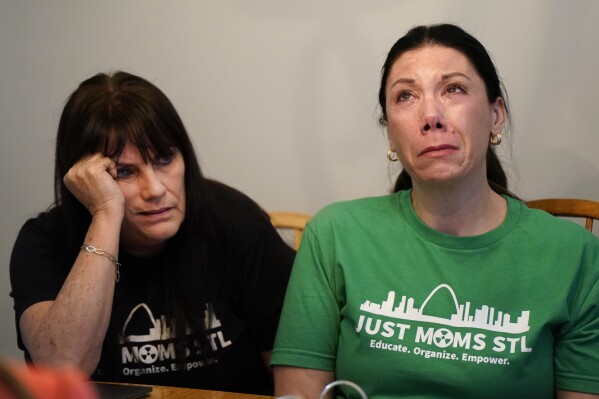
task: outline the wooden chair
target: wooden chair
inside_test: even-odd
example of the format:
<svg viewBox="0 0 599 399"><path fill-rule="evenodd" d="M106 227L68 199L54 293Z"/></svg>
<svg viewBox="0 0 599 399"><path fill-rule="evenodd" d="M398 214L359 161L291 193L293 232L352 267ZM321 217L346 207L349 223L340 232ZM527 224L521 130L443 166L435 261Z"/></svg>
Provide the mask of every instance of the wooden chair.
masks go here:
<svg viewBox="0 0 599 399"><path fill-rule="evenodd" d="M295 212L279 211L272 211L268 213L272 224L279 232L285 240L285 231L291 231L292 235L289 244L296 250L298 249L305 226L310 217L309 215Z"/></svg>
<svg viewBox="0 0 599 399"><path fill-rule="evenodd" d="M528 207L543 210L555 216L568 217L585 218L585 228L590 231L592 231L593 225L593 220L599 219L599 202L590 200L580 199L567 199L561 198L559 199L542 199L529 201L525 202Z"/></svg>

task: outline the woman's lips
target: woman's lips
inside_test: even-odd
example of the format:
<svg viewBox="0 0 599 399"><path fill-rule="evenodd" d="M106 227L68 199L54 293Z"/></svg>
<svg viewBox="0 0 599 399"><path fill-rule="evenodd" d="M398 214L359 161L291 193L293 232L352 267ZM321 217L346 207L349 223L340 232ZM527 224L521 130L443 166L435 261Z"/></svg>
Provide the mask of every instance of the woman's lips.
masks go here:
<svg viewBox="0 0 599 399"><path fill-rule="evenodd" d="M139 212L142 214L146 215L150 215L159 214L167 211L171 208L160 208L162 209L154 210L145 211Z"/></svg>
<svg viewBox="0 0 599 399"><path fill-rule="evenodd" d="M418 156L433 156L431 157L439 156L443 156L448 154L458 149L457 147L452 145L446 144L442 145L436 146L431 146L426 148L418 154L420 155Z"/></svg>
<svg viewBox="0 0 599 399"><path fill-rule="evenodd" d="M173 208L169 207L159 209L155 210L151 210L139 212L140 215L150 219L160 219L168 215L169 211Z"/></svg>

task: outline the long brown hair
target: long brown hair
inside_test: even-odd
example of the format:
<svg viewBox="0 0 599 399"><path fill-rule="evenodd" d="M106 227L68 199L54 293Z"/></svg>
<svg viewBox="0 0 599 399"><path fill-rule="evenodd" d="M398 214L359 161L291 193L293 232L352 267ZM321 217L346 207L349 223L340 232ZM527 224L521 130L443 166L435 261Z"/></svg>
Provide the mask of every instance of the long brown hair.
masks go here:
<svg viewBox="0 0 599 399"><path fill-rule="evenodd" d="M190 316L204 314L206 301L218 294L221 282L218 268L208 261L208 247L211 252L218 251L219 243L213 241L215 225L212 221L212 206L208 181L203 176L190 139L181 119L171 102L163 92L147 80L129 73L119 71L109 75L100 73L82 82L67 100L60 119L57 136L54 181L54 206L58 208L67 229L70 256L74 259L91 221L91 216L87 210L64 185L63 178L70 168L83 157L94 152L100 152L111 158L118 156L129 141L137 146L145 163L153 157L171 156L177 149L181 154L185 165L184 175L186 210L185 218L179 230L166 247L169 269L163 273L167 286L167 308L177 323L176 331L184 331L188 325L202 332L205 328L200 318ZM176 345L182 351L184 347L184 335ZM202 348L208 352L208 340L206 336ZM184 356L177 354L177 359L183 360Z"/></svg>

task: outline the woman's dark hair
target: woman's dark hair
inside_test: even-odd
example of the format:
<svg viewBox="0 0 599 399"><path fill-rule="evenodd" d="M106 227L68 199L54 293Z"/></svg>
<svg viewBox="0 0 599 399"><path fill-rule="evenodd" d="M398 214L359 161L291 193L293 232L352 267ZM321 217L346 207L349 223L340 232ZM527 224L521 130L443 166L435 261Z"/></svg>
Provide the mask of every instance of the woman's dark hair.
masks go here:
<svg viewBox="0 0 599 399"><path fill-rule="evenodd" d="M493 104L499 96L504 100L509 125L510 117L508 99L490 55L479 41L459 27L451 24L437 24L439 25L418 26L411 29L392 46L382 67L381 82L379 93L379 104L381 108L380 125L387 127L386 100L386 85L391 67L400 56L409 51L432 45L437 45L457 50L465 56L475 68L485 85L488 101ZM517 197L508 190L508 183L506 174L493 148L489 144L486 155L487 179L492 189L497 193ZM404 169L397 178L393 191L395 192L413 187L410 175Z"/></svg>
<svg viewBox="0 0 599 399"><path fill-rule="evenodd" d="M220 287L216 269L206 267L206 247L214 248L219 244L205 242L213 235L209 230L215 228L211 221L211 209L208 182L203 176L191 142L183 123L171 102L161 90L145 79L125 72L116 72L111 75L100 73L82 82L67 100L60 119L57 136L54 181L54 206L58 207L67 229L69 250L73 257L79 252L79 247L91 221L91 215L66 187L63 181L64 176L75 163L88 154L99 152L110 158L119 156L128 142L136 146L145 162L149 162L155 157L171 156L176 150L181 153L185 167L184 175L186 212L184 220L177 233L170 241L165 250L169 269L162 272L168 287L167 306L177 322L176 331L185 331L186 324L204 332L203 323L194 321L202 318L189 316L204 314L206 302ZM200 282L203 286L199 288L190 286L190 281ZM177 355L177 359L182 361L185 357ZM178 347L184 350L182 341Z"/></svg>

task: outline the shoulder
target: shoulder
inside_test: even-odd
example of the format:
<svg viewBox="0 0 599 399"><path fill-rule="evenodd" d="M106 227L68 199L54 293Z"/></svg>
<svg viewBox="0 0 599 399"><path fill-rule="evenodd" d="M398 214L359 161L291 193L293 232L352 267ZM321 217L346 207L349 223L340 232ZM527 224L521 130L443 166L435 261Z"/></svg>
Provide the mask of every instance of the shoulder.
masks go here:
<svg viewBox="0 0 599 399"><path fill-rule="evenodd" d="M241 240L246 241L246 238L257 234L261 231L267 229L273 229L267 213L252 199L240 191L225 184L214 180L208 180L207 186L210 191L212 215L224 234L234 240Z"/></svg>
<svg viewBox="0 0 599 399"><path fill-rule="evenodd" d="M26 221L19 233L12 250L10 261L10 270L13 294L22 298L28 292L46 292L47 286L57 290L51 292L55 295L65 279L72 264L70 260L72 255L67 246L67 232L61 219L59 210L55 208ZM55 298L52 296L44 299ZM35 297L39 299L43 295ZM27 302L27 306L33 304Z"/></svg>
<svg viewBox="0 0 599 399"><path fill-rule="evenodd" d="M521 222L520 228L524 229L539 239L544 241L547 246L554 242L561 246L568 245L575 247L581 245L595 247L599 248L599 238L587 230L582 226L570 220L563 218L554 216L542 210L529 208L521 201L509 199L519 213Z"/></svg>
<svg viewBox="0 0 599 399"><path fill-rule="evenodd" d="M268 221L269 219L267 214L255 201L245 194L238 190L223 183L213 180L208 180L208 186L210 191L212 202L212 207L215 213L223 220L231 219L236 220L237 217L253 217L259 219Z"/></svg>
<svg viewBox="0 0 599 399"><path fill-rule="evenodd" d="M215 235L211 237L212 249L218 257L217 262L222 262L225 272L232 277L242 285L247 284L250 279L266 270L271 277L283 275L282 279L287 278L293 261L294 251L281 238L273 226L267 213L252 199L238 190L219 182L210 180L208 186L211 196L211 214L215 224L211 230Z"/></svg>
<svg viewBox="0 0 599 399"><path fill-rule="evenodd" d="M387 212L395 206L399 206L398 197L396 194L373 197L366 197L352 200L335 202L324 207L316 214L312 220L333 219L342 219L346 217L364 217L373 216L378 214Z"/></svg>
<svg viewBox="0 0 599 399"><path fill-rule="evenodd" d="M383 196L371 197L366 197L352 200L336 202L328 205L321 209L308 223L308 228L314 231L319 231L335 229L351 231L360 226L378 226L382 225L386 226L392 214L396 214L400 206L399 194L392 194Z"/></svg>
<svg viewBox="0 0 599 399"><path fill-rule="evenodd" d="M50 255L61 258L66 257L67 251L67 230L61 216L58 208L54 208L48 211L40 213L37 217L31 218L25 222L18 234L12 249L11 262L11 268L14 264L19 263L23 260L30 259L36 256L46 256Z"/></svg>
<svg viewBox="0 0 599 399"><path fill-rule="evenodd" d="M40 213L35 217L29 219L23 224L18 237L26 236L32 234L37 234L50 236L55 238L64 237L65 233L65 224L60 214L60 207L55 207L51 209Z"/></svg>
<svg viewBox="0 0 599 399"><path fill-rule="evenodd" d="M538 229L540 234L547 235L563 235L581 237L587 236L591 237L594 235L591 233L582 226L568 219L554 216L543 210L528 208L525 203L517 200L510 200L519 207L522 218L525 223Z"/></svg>
<svg viewBox="0 0 599 399"><path fill-rule="evenodd" d="M218 209L237 210L249 209L255 211L259 211L263 212L257 203L247 195L238 190L219 181L207 179L207 185L214 201L213 206Z"/></svg>

